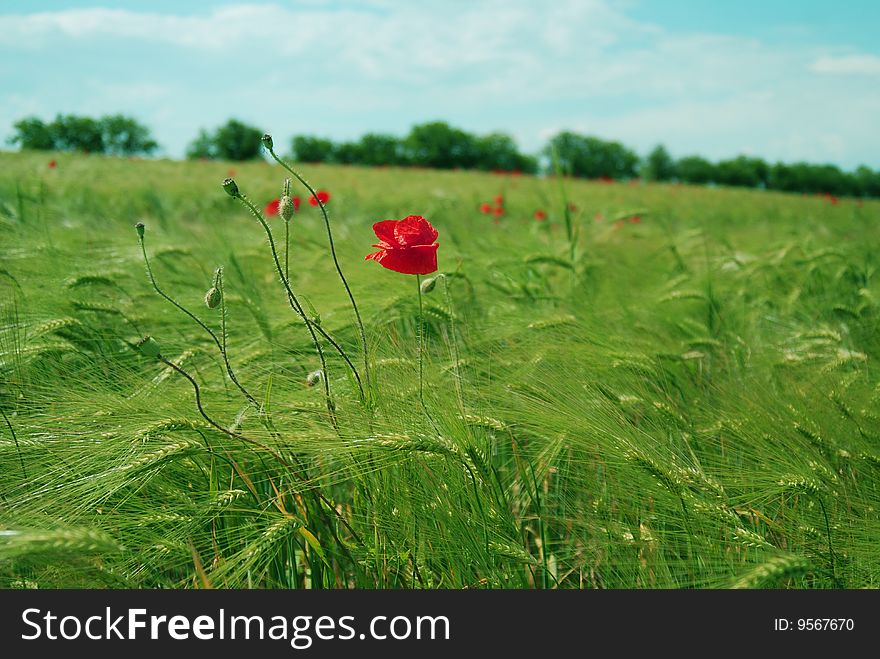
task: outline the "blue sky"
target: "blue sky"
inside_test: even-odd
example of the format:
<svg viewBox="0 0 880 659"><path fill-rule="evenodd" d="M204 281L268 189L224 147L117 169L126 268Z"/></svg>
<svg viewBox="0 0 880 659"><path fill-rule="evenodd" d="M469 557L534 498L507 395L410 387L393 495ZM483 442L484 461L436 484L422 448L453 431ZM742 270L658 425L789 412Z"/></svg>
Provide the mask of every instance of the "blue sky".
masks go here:
<svg viewBox="0 0 880 659"><path fill-rule="evenodd" d="M155 0L125 2L32 0L0 3L0 140L11 134L13 121L30 114L49 120L58 112L94 115L120 112L134 116L151 128L167 156L180 157L200 128L212 128L235 116L273 134L280 145L299 132L349 140L371 130L404 135L413 123L441 119L476 133L501 130L512 134L525 151L537 151L557 130L568 129L621 141L643 153L662 141L675 156L697 153L715 159L746 153L774 160L832 162L849 169L863 163L880 170L880 43L872 33L880 23L880 1L831 2L774 0L702 1L670 0L408 0L310 0L258 3Z"/></svg>

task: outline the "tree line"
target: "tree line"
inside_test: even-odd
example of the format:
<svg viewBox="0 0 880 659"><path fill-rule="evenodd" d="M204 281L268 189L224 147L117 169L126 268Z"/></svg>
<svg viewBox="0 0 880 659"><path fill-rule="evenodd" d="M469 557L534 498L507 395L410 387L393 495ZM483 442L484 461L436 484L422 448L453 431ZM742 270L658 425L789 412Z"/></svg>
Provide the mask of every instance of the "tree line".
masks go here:
<svg viewBox="0 0 880 659"><path fill-rule="evenodd" d="M415 125L404 137L371 132L356 140L338 142L313 135L296 135L290 140L291 157L299 162L378 166L425 167L444 169L465 169L532 174L547 172L594 179L622 180L640 177L654 181L751 187L793 192L880 197L880 172L863 165L850 172L831 164L768 162L760 158L744 156L712 162L696 154L674 159L662 144L643 157L621 143L567 131L558 132L537 155L521 153L511 136L500 132L476 135L439 121ZM149 155L159 147L146 127L124 115L111 115L96 119L72 115L59 115L48 124L33 116L14 123L15 134L8 140L24 149L79 151L117 155ZM260 158L262 130L233 118L213 131L202 130L188 147L186 157L243 161Z"/></svg>

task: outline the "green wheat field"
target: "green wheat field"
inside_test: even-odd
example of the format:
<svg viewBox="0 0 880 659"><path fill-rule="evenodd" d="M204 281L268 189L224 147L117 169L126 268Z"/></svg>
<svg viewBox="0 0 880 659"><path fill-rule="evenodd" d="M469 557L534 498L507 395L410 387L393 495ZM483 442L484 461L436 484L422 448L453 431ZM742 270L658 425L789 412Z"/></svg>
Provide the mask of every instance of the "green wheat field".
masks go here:
<svg viewBox="0 0 880 659"><path fill-rule="evenodd" d="M332 405L329 413L319 361L306 324L290 307L261 224L220 186L232 167L238 188L259 208L280 195L286 173L276 164L132 160L61 154L51 170L45 153L0 153L0 588L872 588L880 585L880 278L880 202L728 189L436 171L302 165L304 178L325 191L336 251L364 322L370 380L362 397L343 352L366 381L359 327L332 260L321 214L295 180L293 191L305 200L289 224L289 283L309 316L342 350L320 335ZM439 278L425 280L421 317L416 276L394 273L363 257L374 250L373 222L422 214L439 231ZM202 321L225 348L229 369L211 334L157 292L148 276L135 225L145 224L144 246L158 288ZM222 265L222 305L208 309L204 296ZM278 216L266 219L283 260L284 224ZM478 207L502 195L504 214L497 221ZM160 345L163 362L136 348L146 335ZM419 396L419 327L423 327L423 400Z"/></svg>

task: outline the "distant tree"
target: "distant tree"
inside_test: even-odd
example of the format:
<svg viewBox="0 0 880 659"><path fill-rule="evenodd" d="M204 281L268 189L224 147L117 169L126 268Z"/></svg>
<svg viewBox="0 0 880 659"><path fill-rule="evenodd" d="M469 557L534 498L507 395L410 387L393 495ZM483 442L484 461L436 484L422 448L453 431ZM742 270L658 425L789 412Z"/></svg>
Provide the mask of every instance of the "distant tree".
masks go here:
<svg viewBox="0 0 880 659"><path fill-rule="evenodd" d="M766 187L769 179L769 167L763 159L753 158L741 155L733 159L719 161L715 167L715 181L720 184L733 186L752 187Z"/></svg>
<svg viewBox="0 0 880 659"><path fill-rule="evenodd" d="M872 171L869 167L862 165L857 168L853 175L856 194L863 196L880 197L880 171Z"/></svg>
<svg viewBox="0 0 880 659"><path fill-rule="evenodd" d="M394 136L374 133L369 133L362 136L359 145L360 163L367 165L397 165L404 163L403 148L400 140Z"/></svg>
<svg viewBox="0 0 880 659"><path fill-rule="evenodd" d="M450 126L445 122L437 121L414 126L404 141L404 149L407 160L413 164L428 167L447 169L459 167L464 168L474 168L479 160L475 137L464 131Z"/></svg>
<svg viewBox="0 0 880 659"><path fill-rule="evenodd" d="M205 129L200 129L198 136L188 146L186 152L186 157L190 159L213 159L217 157L216 149L214 139Z"/></svg>
<svg viewBox="0 0 880 659"><path fill-rule="evenodd" d="M261 140L264 131L258 128L247 125L235 119L230 119L227 123L217 129L214 138L217 155L220 159L242 161L255 159L260 156Z"/></svg>
<svg viewBox="0 0 880 659"><path fill-rule="evenodd" d="M111 155L123 155L150 154L158 148L157 142L152 139L149 129L132 118L117 114L102 117L100 121L105 152Z"/></svg>
<svg viewBox="0 0 880 659"><path fill-rule="evenodd" d="M515 142L509 135L498 132L494 132L476 138L475 142L476 156L476 167L483 170L521 171L527 173L534 173L537 168L537 159L520 154Z"/></svg>
<svg viewBox="0 0 880 659"><path fill-rule="evenodd" d="M63 115L59 114L48 128L53 135L55 143L55 149L65 151L81 151L93 153L103 153L105 149L103 130L100 121L89 117L73 115Z"/></svg>
<svg viewBox="0 0 880 659"><path fill-rule="evenodd" d="M31 116L20 120L12 124L15 132L8 140L8 144L18 144L22 149L45 150L51 150L55 148L55 140L53 134L48 125L38 118Z"/></svg>
<svg viewBox="0 0 880 659"><path fill-rule="evenodd" d="M189 144L186 154L188 158L204 158L243 161L255 159L260 157L262 130L231 118L227 123L219 127L211 134L202 128L194 141Z"/></svg>
<svg viewBox="0 0 880 659"><path fill-rule="evenodd" d="M331 161L342 164L358 164L362 162L362 158L360 150L360 143L348 141L337 144L333 147Z"/></svg>
<svg viewBox="0 0 880 659"><path fill-rule="evenodd" d="M565 130L553 137L545 149L545 153L553 162L554 158L561 170L576 176L591 178L607 177L622 178L635 176L639 159L636 153L615 141L607 141L591 136L584 136Z"/></svg>
<svg viewBox="0 0 880 659"><path fill-rule="evenodd" d="M646 158L642 168L643 176L651 180L660 181L667 181L673 179L676 174L676 165L674 160L670 155L664 146L660 144L651 151Z"/></svg>
<svg viewBox="0 0 880 659"><path fill-rule="evenodd" d="M316 163L319 162L330 162L333 158L335 146L331 140L310 136L295 136L292 140L292 149L295 160L302 162Z"/></svg>
<svg viewBox="0 0 880 659"><path fill-rule="evenodd" d="M708 160L699 156L688 156L679 159L676 163L676 169L678 178L684 182L696 184L703 184L711 182L716 179L716 175L715 166Z"/></svg>

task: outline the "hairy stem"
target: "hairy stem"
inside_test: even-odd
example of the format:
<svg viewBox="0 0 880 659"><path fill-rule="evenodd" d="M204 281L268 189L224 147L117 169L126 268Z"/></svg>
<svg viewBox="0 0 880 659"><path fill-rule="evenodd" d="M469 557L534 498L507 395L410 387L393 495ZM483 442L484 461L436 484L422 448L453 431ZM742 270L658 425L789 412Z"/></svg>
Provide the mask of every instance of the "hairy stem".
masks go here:
<svg viewBox="0 0 880 659"><path fill-rule="evenodd" d="M368 391L370 388L371 380L369 366L368 349L364 326L355 299L341 268L337 257L328 214L323 203L318 202L326 228L331 255L339 277L349 297L356 319L361 340L364 363L364 376ZM295 171L286 163L270 148L269 152L273 159L293 176L317 199L317 193L305 180L302 176Z"/></svg>
<svg viewBox="0 0 880 659"><path fill-rule="evenodd" d="M212 339L222 356L228 376L252 406L260 411L261 407L257 401L238 380L229 361L225 345L225 324L224 328L224 339L222 343L214 332L200 319L163 291L159 286L155 279L145 247L144 237L139 237L139 242L150 280L154 288L159 295L185 314L201 327Z"/></svg>

